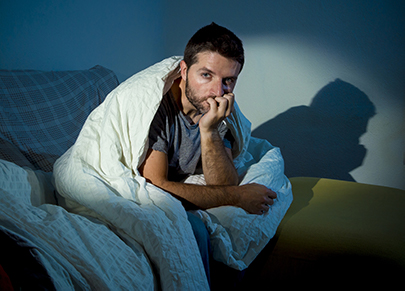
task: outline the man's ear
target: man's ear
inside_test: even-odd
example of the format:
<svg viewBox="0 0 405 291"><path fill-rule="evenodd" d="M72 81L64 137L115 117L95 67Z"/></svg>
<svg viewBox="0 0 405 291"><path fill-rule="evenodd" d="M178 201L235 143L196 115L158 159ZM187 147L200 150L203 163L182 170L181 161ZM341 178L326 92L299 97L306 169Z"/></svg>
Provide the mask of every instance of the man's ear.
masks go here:
<svg viewBox="0 0 405 291"><path fill-rule="evenodd" d="M183 59L180 63L181 75L182 78L185 82L187 78L187 72L188 68L187 65Z"/></svg>

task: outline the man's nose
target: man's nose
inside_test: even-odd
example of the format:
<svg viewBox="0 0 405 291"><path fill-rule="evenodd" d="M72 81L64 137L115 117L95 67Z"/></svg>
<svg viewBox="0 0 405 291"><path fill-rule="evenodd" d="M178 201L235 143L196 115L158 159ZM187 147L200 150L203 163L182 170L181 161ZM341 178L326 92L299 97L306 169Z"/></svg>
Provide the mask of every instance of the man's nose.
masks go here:
<svg viewBox="0 0 405 291"><path fill-rule="evenodd" d="M212 91L213 95L218 96L216 97L223 96L226 92L227 94L227 86L221 81L219 81L215 83L212 89Z"/></svg>

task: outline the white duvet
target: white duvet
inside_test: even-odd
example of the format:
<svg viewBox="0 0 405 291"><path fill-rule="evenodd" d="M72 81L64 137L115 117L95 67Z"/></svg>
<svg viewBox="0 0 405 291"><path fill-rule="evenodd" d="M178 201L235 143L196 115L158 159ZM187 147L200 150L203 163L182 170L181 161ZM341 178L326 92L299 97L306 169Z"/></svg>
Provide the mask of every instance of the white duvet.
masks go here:
<svg viewBox="0 0 405 291"><path fill-rule="evenodd" d="M163 93L169 89L174 79L179 76L178 66L181 57L171 57L135 75L123 83L108 95L105 101L90 114L76 142L56 163L54 169L54 182L60 197L60 203L72 212L101 220L120 236L133 251L132 261L138 281L144 284L159 284L163 290L204 290L209 289L197 245L185 211L180 202L164 191L146 182L137 170L147 150L149 126L160 103ZM261 216L248 214L242 209L234 207L222 207L196 212L204 221L210 233L215 259L239 270L245 269L254 259L273 236L292 201L291 185L284 174L283 161L278 148L273 147L266 141L250 137L250 124L235 103L235 112L225 121L236 139L233 152L238 173L243 176L242 184L253 182L265 185L277 193L278 197L268 213ZM118 277L127 274L129 266L125 264L121 267L115 266L114 274ZM90 252L82 259L92 261L98 252ZM190 177L189 182L199 183L203 177Z"/></svg>

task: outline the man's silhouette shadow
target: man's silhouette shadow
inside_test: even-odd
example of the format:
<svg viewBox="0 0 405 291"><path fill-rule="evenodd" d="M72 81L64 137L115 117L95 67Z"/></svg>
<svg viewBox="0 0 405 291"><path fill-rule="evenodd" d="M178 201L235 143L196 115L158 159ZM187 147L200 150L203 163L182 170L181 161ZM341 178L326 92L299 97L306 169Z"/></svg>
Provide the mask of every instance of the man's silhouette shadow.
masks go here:
<svg viewBox="0 0 405 291"><path fill-rule="evenodd" d="M321 89L316 95L309 106L300 106L292 108L261 125L252 132L253 136L266 139L275 146L279 147L285 161L285 172L288 177L296 177L300 176L328 178L352 181L355 181L349 172L361 166L366 154L365 146L359 144L359 139L366 131L369 119L375 115L375 106L364 93L354 86L338 78Z"/></svg>

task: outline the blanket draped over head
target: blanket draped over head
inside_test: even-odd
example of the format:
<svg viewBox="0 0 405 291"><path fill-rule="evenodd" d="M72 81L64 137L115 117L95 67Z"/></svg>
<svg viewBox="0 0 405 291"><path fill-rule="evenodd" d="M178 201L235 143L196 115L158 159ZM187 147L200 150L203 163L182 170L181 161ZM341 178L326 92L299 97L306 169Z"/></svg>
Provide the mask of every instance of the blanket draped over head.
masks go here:
<svg viewBox="0 0 405 291"><path fill-rule="evenodd" d="M105 101L90 114L76 142L54 165L54 176L56 188L65 207L74 212L101 220L117 233L123 240L139 254L140 266L153 266L156 278L163 289L202 290L209 289L197 244L182 204L170 194L146 182L137 169L144 159L148 146L148 138L149 128L163 96L170 88L174 80L180 76L179 65L182 57L173 57L164 60L136 74L120 85L108 95ZM235 110L225 121L235 138L233 149L234 162L239 174L243 177L241 184L255 182L266 186L276 192L278 196L266 215L252 215L240 208L228 206L195 211L208 228L212 244L214 258L235 269L242 270L248 266L273 236L292 201L291 185L285 176L283 161L279 149L272 146L267 142L250 136L250 122L244 117L235 102ZM191 177L187 182L191 183L201 181L203 177ZM152 274L149 270L140 270L139 275Z"/></svg>

